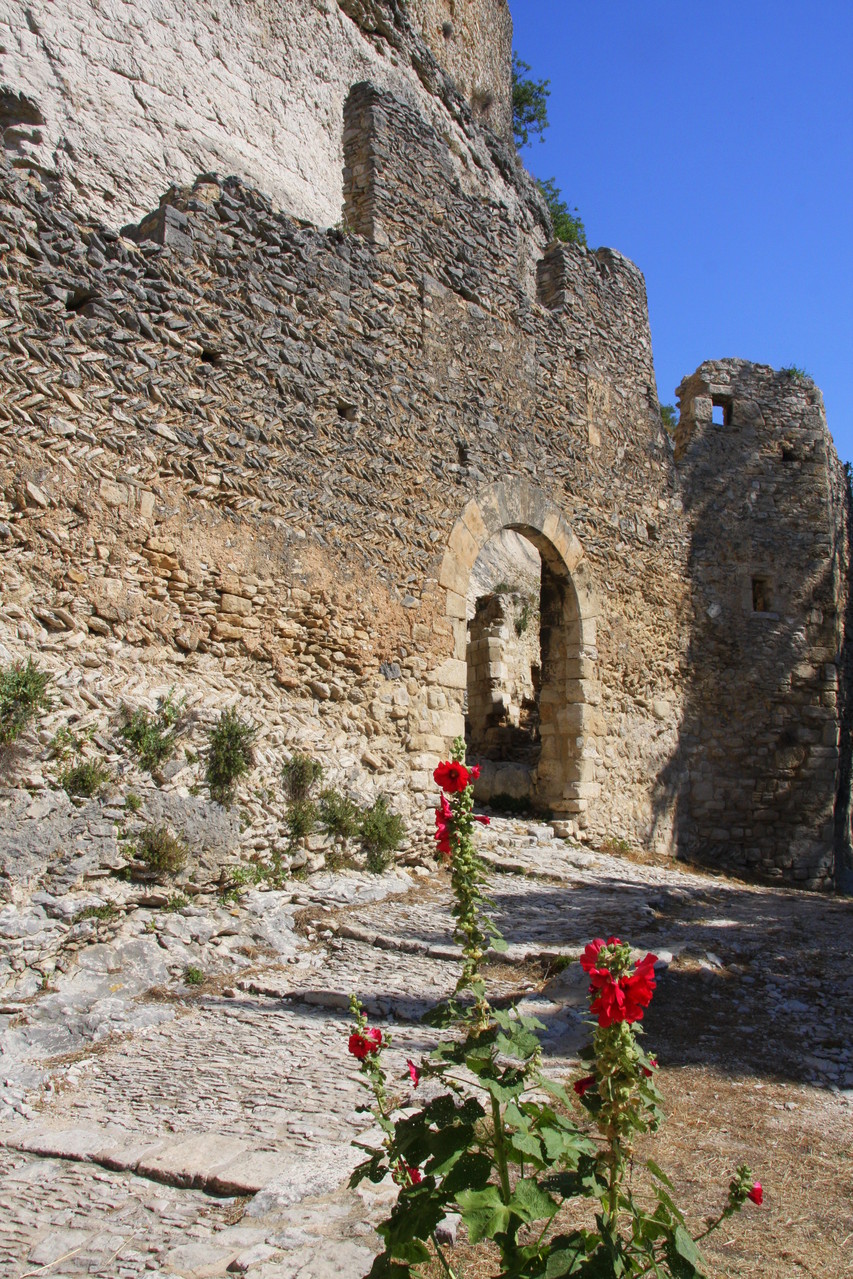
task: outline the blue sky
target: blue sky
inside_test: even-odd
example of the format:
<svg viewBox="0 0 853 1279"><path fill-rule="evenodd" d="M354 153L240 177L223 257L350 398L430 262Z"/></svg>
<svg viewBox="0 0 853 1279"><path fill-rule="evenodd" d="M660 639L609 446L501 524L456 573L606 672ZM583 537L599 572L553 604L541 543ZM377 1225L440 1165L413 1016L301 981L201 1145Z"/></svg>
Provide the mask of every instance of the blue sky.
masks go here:
<svg viewBox="0 0 853 1279"><path fill-rule="evenodd" d="M806 369L824 392L829 425L842 459L853 460L853 5L850 0L724 0L703 4L674 0L600 0L596 3L510 0L515 30L514 45L536 79L551 79L550 126L543 143L531 141L522 156L535 176L553 178L584 219L590 246L611 245L635 261L645 274L660 399L674 403L674 386L705 359L737 356L778 367L794 364Z"/></svg>

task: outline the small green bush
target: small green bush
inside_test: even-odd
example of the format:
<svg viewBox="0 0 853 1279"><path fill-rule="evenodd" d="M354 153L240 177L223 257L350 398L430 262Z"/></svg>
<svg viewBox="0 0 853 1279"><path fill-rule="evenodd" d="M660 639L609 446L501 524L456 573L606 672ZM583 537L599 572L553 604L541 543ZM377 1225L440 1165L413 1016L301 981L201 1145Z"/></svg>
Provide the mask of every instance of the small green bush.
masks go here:
<svg viewBox="0 0 853 1279"><path fill-rule="evenodd" d="M168 898L166 905L163 909L169 912L176 912L184 908L190 904L189 899L179 893L171 896Z"/></svg>
<svg viewBox="0 0 853 1279"><path fill-rule="evenodd" d="M205 980L205 975L202 969L194 965L190 965L185 969L184 976L184 981L187 986L202 985Z"/></svg>
<svg viewBox="0 0 853 1279"><path fill-rule="evenodd" d="M318 821L318 813L317 806L311 800L300 800L290 804L285 819L285 824L288 834L289 843L293 846L301 839L311 834L316 829Z"/></svg>
<svg viewBox="0 0 853 1279"><path fill-rule="evenodd" d="M386 869L391 859L391 855L399 846L405 834L405 824L401 816L389 812L387 797L380 795L369 809L365 811L361 819L360 832L361 845L366 854L367 869L375 873L380 873Z"/></svg>
<svg viewBox="0 0 853 1279"><path fill-rule="evenodd" d="M792 364L792 365L783 367L780 372L788 376L797 380L802 380L806 379L810 376L804 368Z"/></svg>
<svg viewBox="0 0 853 1279"><path fill-rule="evenodd" d="M253 748L257 730L234 710L229 708L222 712L209 734L209 750L206 771L206 781L213 799L227 806L233 801L235 782L248 772L254 760Z"/></svg>
<svg viewBox="0 0 853 1279"><path fill-rule="evenodd" d="M59 775L60 786L70 795L87 798L94 797L111 778L111 773L100 760L81 760L62 770Z"/></svg>
<svg viewBox="0 0 853 1279"><path fill-rule="evenodd" d="M286 796L291 803L297 803L306 800L315 784L321 779L323 772L323 764L306 754L297 752L282 766L282 778Z"/></svg>
<svg viewBox="0 0 853 1279"><path fill-rule="evenodd" d="M176 727L187 698L176 699L171 689L166 697L159 702L157 713L153 715L141 707L134 711L124 710L125 722L121 730L121 736L136 756L141 766L151 773L172 756L174 750L177 731Z"/></svg>
<svg viewBox="0 0 853 1279"><path fill-rule="evenodd" d="M174 835L165 825L147 827L137 836L133 851L135 857L143 862L149 871L153 873L160 879L177 874L187 862L188 850L185 841Z"/></svg>
<svg viewBox="0 0 853 1279"><path fill-rule="evenodd" d="M142 806L142 801L140 797L133 792L128 792L125 798L125 806L128 811L132 813L136 813L139 812Z"/></svg>
<svg viewBox="0 0 853 1279"><path fill-rule="evenodd" d="M347 840L355 837L359 833L360 815L358 807L350 798L331 788L327 788L321 794L318 801L319 821L325 831L337 840Z"/></svg>
<svg viewBox="0 0 853 1279"><path fill-rule="evenodd" d="M72 922L76 924L89 919L96 919L102 921L108 921L116 918L119 914L118 908L113 903L108 903L98 906L90 906L83 909L75 915Z"/></svg>
<svg viewBox="0 0 853 1279"><path fill-rule="evenodd" d="M52 702L47 690L52 676L47 672L40 670L37 664L30 657L26 663L15 662L0 669L0 745L8 745L15 741L38 714L50 709Z"/></svg>

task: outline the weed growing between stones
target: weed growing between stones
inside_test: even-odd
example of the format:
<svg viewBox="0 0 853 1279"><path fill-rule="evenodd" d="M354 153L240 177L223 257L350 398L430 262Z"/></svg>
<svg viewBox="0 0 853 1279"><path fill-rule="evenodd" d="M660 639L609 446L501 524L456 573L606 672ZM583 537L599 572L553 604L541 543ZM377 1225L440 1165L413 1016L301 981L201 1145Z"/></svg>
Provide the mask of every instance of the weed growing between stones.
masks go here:
<svg viewBox="0 0 853 1279"><path fill-rule="evenodd" d="M201 985L205 980L205 975L202 969L194 965L190 965L186 967L184 974L184 983L189 986Z"/></svg>
<svg viewBox="0 0 853 1279"><path fill-rule="evenodd" d="M137 868L159 881L175 875L182 870L187 860L188 850L186 843L174 834L165 826L147 826L142 830L131 845L129 850L136 862L142 864ZM131 875L135 868L131 865Z"/></svg>
<svg viewBox="0 0 853 1279"><path fill-rule="evenodd" d="M160 700L157 711L153 716L142 707L132 711L124 707L124 721L120 735L136 757L141 767L151 773L169 759L174 752L178 721L185 707L186 697L175 699L174 690L170 690L166 697Z"/></svg>
<svg viewBox="0 0 853 1279"><path fill-rule="evenodd" d="M361 818L359 832L362 847L366 856L366 865L368 870L375 873L382 873L389 864L393 853L399 846L405 834L405 824L402 817L389 811L387 797L379 795L369 809L365 810Z"/></svg>
<svg viewBox="0 0 853 1279"><path fill-rule="evenodd" d="M47 672L41 670L31 658L26 663L15 662L0 669L0 746L11 745L40 714L50 709L52 702L47 690L52 676Z"/></svg>
<svg viewBox="0 0 853 1279"><path fill-rule="evenodd" d="M114 904L110 903L106 903L98 906L89 906L76 913L72 921L75 925L88 919L95 919L104 922L117 918L120 912Z"/></svg>
<svg viewBox="0 0 853 1279"><path fill-rule="evenodd" d="M358 807L352 799L331 788L327 788L321 793L318 803L319 821L325 831L337 841L343 842L353 839L358 835L361 823L361 814Z"/></svg>
<svg viewBox="0 0 853 1279"><path fill-rule="evenodd" d="M95 796L111 778L110 770L99 760L80 760L59 771L59 784L70 796L88 798Z"/></svg>
<svg viewBox="0 0 853 1279"><path fill-rule="evenodd" d="M308 800L312 790L322 777L324 768L321 763L309 755L297 752L282 767L282 780L286 796L290 803L299 803Z"/></svg>
<svg viewBox="0 0 853 1279"><path fill-rule="evenodd" d="M662 1120L662 1099L654 1081L658 1062L641 1048L639 1024L655 990L654 955L632 962L630 946L614 937L589 943L580 962L590 981L592 1042L582 1055L589 1072L567 1089L542 1074L538 1019L490 1006L481 970L486 951L502 944L481 889L486 876L474 844L473 771L464 766L464 744L457 738L453 759L438 766L434 777L442 792L435 833L439 853L449 861L454 898L455 937L463 953L462 970L449 1011L457 1032L419 1064L408 1061L405 1079L417 1089L425 1077L440 1086L419 1110L391 1090L382 1058L390 1040L379 1028L370 1027L357 997L350 1001L355 1020L347 1043L373 1101L367 1108L384 1134L380 1147L358 1145L368 1156L350 1178L353 1187L366 1178L377 1184L390 1174L400 1189L390 1216L377 1228L385 1246L370 1271L371 1279L408 1279L413 1269L436 1255L448 1279L456 1276L435 1232L448 1213L459 1213L472 1245L490 1243L500 1254L500 1279L638 1279L642 1276L703 1279L703 1262L696 1243L747 1202L762 1203L763 1190L744 1164L731 1180L723 1208L694 1239L672 1196L673 1184L654 1161L635 1158L635 1136L656 1131ZM563 1209L582 1200L590 1202L596 1227L573 1228ZM582 1124L570 1115L579 1105L587 1114Z"/></svg>
<svg viewBox="0 0 853 1279"><path fill-rule="evenodd" d="M228 808L233 801L236 782L250 770L254 759L254 743L257 732L256 728L244 719L231 707L222 712L217 722L210 731L208 757L206 768L206 780L212 798Z"/></svg>

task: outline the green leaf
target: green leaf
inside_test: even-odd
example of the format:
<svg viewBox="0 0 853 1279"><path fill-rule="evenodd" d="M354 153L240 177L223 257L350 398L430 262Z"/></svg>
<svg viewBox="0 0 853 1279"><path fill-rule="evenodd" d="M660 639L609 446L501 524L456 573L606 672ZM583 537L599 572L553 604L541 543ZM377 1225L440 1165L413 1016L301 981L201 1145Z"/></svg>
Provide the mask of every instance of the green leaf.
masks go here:
<svg viewBox="0 0 853 1279"><path fill-rule="evenodd" d="M506 953L508 949L508 942L499 934L492 934L490 941L491 949L498 953Z"/></svg>
<svg viewBox="0 0 853 1279"><path fill-rule="evenodd" d="M405 1262L412 1265L428 1262L431 1257L430 1249L419 1239L411 1239L413 1240L396 1242L391 1250L393 1260Z"/></svg>
<svg viewBox="0 0 853 1279"><path fill-rule="evenodd" d="M510 1211L502 1202L497 1187L488 1186L482 1190L468 1190L460 1192L455 1198L467 1230L470 1243L475 1244L484 1238L492 1239L498 1234L506 1230L510 1220Z"/></svg>
<svg viewBox="0 0 853 1279"><path fill-rule="evenodd" d="M660 1181L671 1190L675 1189L672 1181L661 1169L653 1159L646 1160L646 1166L655 1178Z"/></svg>
<svg viewBox="0 0 853 1279"><path fill-rule="evenodd" d="M509 1148L518 1156L520 1161L531 1160L542 1166L543 1162L542 1153L542 1144L539 1138L525 1132L517 1132L508 1137Z"/></svg>
<svg viewBox="0 0 853 1279"><path fill-rule="evenodd" d="M408 1265L401 1265L391 1260L386 1251L376 1257L370 1271L367 1279L410 1279L410 1269Z"/></svg>
<svg viewBox="0 0 853 1279"><path fill-rule="evenodd" d="M544 1279L562 1279L569 1276L579 1275L588 1255L594 1253L600 1242L600 1237L594 1233L580 1230L567 1235L555 1237L552 1241L544 1272Z"/></svg>
<svg viewBox="0 0 853 1279"><path fill-rule="evenodd" d="M540 1085L543 1090L567 1106L571 1106L572 1102L567 1090L560 1084L555 1081L546 1078L542 1078Z"/></svg>
<svg viewBox="0 0 853 1279"><path fill-rule="evenodd" d="M559 1206L555 1200L533 1178L524 1178L517 1182L510 1200L510 1207L521 1220L530 1223L554 1216Z"/></svg>
<svg viewBox="0 0 853 1279"><path fill-rule="evenodd" d="M677 1225L674 1235L674 1247L681 1258L697 1268L703 1264L702 1257L692 1237L683 1226Z"/></svg>
<svg viewBox="0 0 853 1279"><path fill-rule="evenodd" d="M483 1189L488 1183L492 1170L492 1161L487 1155L477 1152L468 1152L460 1155L453 1164L449 1172L443 1178L441 1185L442 1197L447 1200L457 1197L465 1189L477 1190ZM429 1165L428 1170L431 1173L438 1171Z"/></svg>

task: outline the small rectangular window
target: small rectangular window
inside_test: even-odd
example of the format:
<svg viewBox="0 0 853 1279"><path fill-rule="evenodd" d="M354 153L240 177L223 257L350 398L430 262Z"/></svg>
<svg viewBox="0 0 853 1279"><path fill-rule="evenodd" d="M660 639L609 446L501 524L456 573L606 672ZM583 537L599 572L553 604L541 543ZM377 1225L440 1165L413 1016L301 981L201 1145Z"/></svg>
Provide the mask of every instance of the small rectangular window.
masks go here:
<svg viewBox="0 0 853 1279"><path fill-rule="evenodd" d="M753 612L772 612L772 596L770 579L764 577L752 577L752 598Z"/></svg>
<svg viewBox="0 0 853 1279"><path fill-rule="evenodd" d="M717 396L712 398L712 420L713 424L723 426L730 426L732 421L732 401L730 397Z"/></svg>

